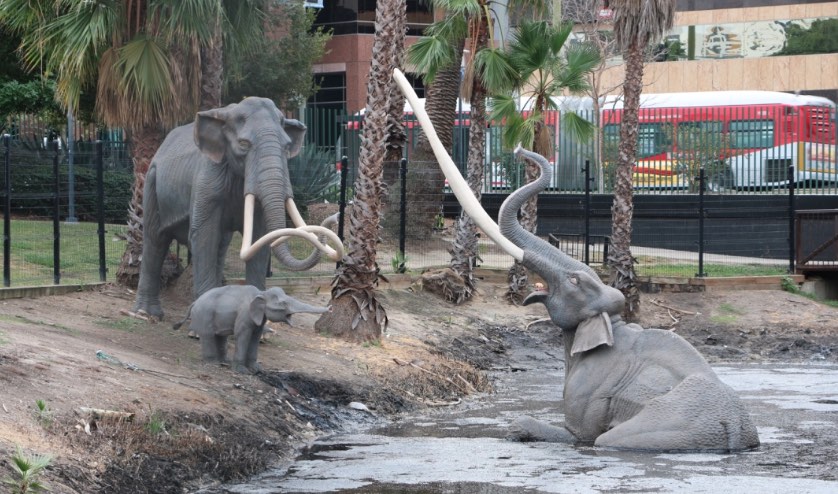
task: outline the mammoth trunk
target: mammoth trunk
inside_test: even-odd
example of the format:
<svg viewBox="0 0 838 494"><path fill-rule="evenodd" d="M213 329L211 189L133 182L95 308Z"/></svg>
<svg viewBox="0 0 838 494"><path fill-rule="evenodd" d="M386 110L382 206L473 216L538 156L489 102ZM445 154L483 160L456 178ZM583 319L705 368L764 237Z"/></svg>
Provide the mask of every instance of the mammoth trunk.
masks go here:
<svg viewBox="0 0 838 494"><path fill-rule="evenodd" d="M263 152L259 158L255 160L255 165L256 172L248 173L245 179L245 194L253 192L261 205L266 232L272 232L277 230L300 225L287 225L286 218L286 200L290 199L291 189L287 171L286 159L280 154ZM287 241L283 241L273 246L272 251L274 255L284 266L293 271L301 271L310 269L320 261L320 253L316 248L311 251L305 259L298 259L293 255Z"/></svg>

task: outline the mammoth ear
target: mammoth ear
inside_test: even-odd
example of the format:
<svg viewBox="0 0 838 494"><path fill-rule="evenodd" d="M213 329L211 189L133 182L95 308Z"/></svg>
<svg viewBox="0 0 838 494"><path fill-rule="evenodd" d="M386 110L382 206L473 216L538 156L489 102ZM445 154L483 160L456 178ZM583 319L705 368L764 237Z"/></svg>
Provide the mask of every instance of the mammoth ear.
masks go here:
<svg viewBox="0 0 838 494"><path fill-rule="evenodd" d="M226 114L219 109L197 112L194 129L194 139L197 146L201 152L211 159L214 163L219 163L223 160L227 147L223 132L223 128L226 123Z"/></svg>
<svg viewBox="0 0 838 494"><path fill-rule="evenodd" d="M571 356L580 353L590 350L604 344L608 346L613 346L613 332L610 317L607 313L603 312L584 321L578 325L575 334L573 345L571 351Z"/></svg>
<svg viewBox="0 0 838 494"><path fill-rule="evenodd" d="M290 159L298 155L302 147L307 128L303 123L295 119L285 119L284 124L284 129L291 140L291 144L288 150Z"/></svg>
<svg viewBox="0 0 838 494"><path fill-rule="evenodd" d="M253 323L260 327L265 321L265 316L266 300L264 295L260 294L255 297L251 302L249 308L249 316L253 322Z"/></svg>

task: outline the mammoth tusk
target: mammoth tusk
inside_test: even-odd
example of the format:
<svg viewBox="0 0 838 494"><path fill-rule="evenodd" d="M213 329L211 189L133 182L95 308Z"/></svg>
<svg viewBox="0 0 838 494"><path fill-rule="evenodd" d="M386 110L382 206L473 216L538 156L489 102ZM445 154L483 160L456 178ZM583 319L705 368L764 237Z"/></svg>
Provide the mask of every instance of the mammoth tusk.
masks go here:
<svg viewBox="0 0 838 494"><path fill-rule="evenodd" d="M240 252L240 258L245 259L252 257L253 253L248 253L251 249L253 226L253 222L255 202L255 196L252 194L246 194L245 196L242 238L242 244Z"/></svg>
<svg viewBox="0 0 838 494"><path fill-rule="evenodd" d="M301 227L306 226L306 224L299 212L293 199L294 198L289 197L286 201L286 212L290 217L293 223L297 227Z"/></svg>
<svg viewBox="0 0 838 494"><path fill-rule="evenodd" d="M393 75L398 85L413 109L416 117L425 133L442 170L447 179L452 190L465 211L473 218L478 227L482 229L498 246L518 261L523 260L523 250L501 234L498 226L488 215L472 192L467 183L458 170L439 139L424 108L419 102L418 97L401 71L396 67Z"/></svg>
<svg viewBox="0 0 838 494"><path fill-rule="evenodd" d="M294 228L287 228L275 230L266 234L253 244L249 251L242 255L242 260L247 260L251 257L262 247L270 243L272 246L280 244L290 239L290 237L299 237L308 241L326 255L332 260L337 262L343 257L343 250L341 242L338 236L332 231L322 227L313 225L308 225L304 227ZM327 237L337 247L335 248L322 244L314 232Z"/></svg>
<svg viewBox="0 0 838 494"><path fill-rule="evenodd" d="M294 236L303 238L311 243L333 261L339 261L343 256L343 248L341 240L333 231L321 226L307 225L303 222L295 205L293 206L292 221L294 220L294 213L302 225L297 228L289 228L279 229L268 233L252 244L253 215L255 204L255 198L253 194L247 194L245 197L242 247L240 253L240 258L246 261L253 257L258 250L267 244L277 245ZM315 233L325 236L336 248L321 243ZM285 204L294 204L290 198Z"/></svg>

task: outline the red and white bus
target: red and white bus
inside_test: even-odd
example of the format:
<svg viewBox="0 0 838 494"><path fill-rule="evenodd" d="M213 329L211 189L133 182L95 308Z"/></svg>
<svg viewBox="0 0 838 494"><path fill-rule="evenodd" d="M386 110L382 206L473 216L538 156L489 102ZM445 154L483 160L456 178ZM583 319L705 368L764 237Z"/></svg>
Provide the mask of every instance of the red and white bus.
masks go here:
<svg viewBox="0 0 838 494"><path fill-rule="evenodd" d="M697 173L696 164L709 165L708 184L711 189L762 188L788 185L789 168L793 166L795 183L838 184L838 168L836 164L836 104L826 98L769 91L719 91L709 92L646 94L641 96L636 167L633 176L634 187L642 189L687 189ZM554 167L552 190L581 190L584 185L583 169L586 161L594 164L596 160L592 142L581 143L561 131L561 112L574 111L584 118L594 121L590 98L568 97L555 99L560 110L546 114L546 121L554 136L555 155L547 157ZM516 188L521 180L509 177L509 167L502 165L510 152L501 147L502 126L492 122L487 132L485 192ZM609 156L615 155L623 112L622 98L608 96L600 106L600 123L603 133L603 163L608 168ZM454 131L454 160L464 167L469 125L469 106L463 103ZM406 104L405 118L409 141L419 125ZM359 112L346 125L346 131L358 133L362 124L363 112ZM607 180L605 174L592 173L593 177Z"/></svg>
<svg viewBox="0 0 838 494"><path fill-rule="evenodd" d="M635 188L666 188L686 186L688 169L684 164L695 151L697 134L705 141L705 149L715 146L716 160L724 168L712 178L712 184L721 188L748 188L788 185L789 168L793 167L793 180L797 183L835 183L838 179L836 164L836 104L823 97L764 91L719 91L715 92L654 94L642 96L639 117L637 161L633 177ZM612 100L603 105L601 121L605 146L619 139L619 128L623 115L622 100Z"/></svg>

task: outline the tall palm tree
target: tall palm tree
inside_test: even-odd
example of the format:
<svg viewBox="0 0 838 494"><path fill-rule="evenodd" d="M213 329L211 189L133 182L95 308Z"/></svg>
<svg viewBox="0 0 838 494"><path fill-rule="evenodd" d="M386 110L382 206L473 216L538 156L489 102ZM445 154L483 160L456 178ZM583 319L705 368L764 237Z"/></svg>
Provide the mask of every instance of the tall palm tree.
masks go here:
<svg viewBox="0 0 838 494"><path fill-rule="evenodd" d="M647 47L658 42L673 25L675 10L675 0L612 0L610 5L614 13L614 33L625 62L624 103L622 118L612 211L612 247L609 251L608 263L611 271L613 286L623 292L626 297L625 316L627 320L635 319L639 309L639 294L634 267L634 260L630 248L632 228L633 200L632 169L635 164L638 139L638 113L643 82L644 58Z"/></svg>
<svg viewBox="0 0 838 494"><path fill-rule="evenodd" d="M346 251L333 281L331 311L323 315L315 324L315 329L322 333L339 335L346 339L359 342L378 340L387 324L386 312L375 293L380 271L376 259L376 245L378 241L382 201L383 166L388 138L388 119L391 108L389 103L395 83L391 75L401 57L394 51L402 48L405 32L406 0L378 0L376 7L376 29L372 49L373 57L368 80L365 122L359 159L359 169L354 185L354 204L350 213ZM402 114L403 106L397 110Z"/></svg>
<svg viewBox="0 0 838 494"><path fill-rule="evenodd" d="M487 121L485 106L487 77L509 77L510 68L502 56L494 40L494 3L489 0L433 0L434 7L445 12L447 17L428 28L425 36L411 48L410 59L420 71L432 76L444 69L450 70L463 60L464 67L460 85L460 96L471 104L467 167L467 181L478 200L481 195L485 157L485 132ZM450 289L445 291L446 296L451 302L459 303L469 299L475 291L473 272L479 258L478 249L478 233L474 222L463 213L456 223L454 238L450 251L452 255L450 266L461 279L462 283L451 284ZM513 4L534 5L542 12L544 3L540 0L519 0ZM466 40L470 57L463 59L463 51L456 52L454 47L462 47ZM434 122L434 117L429 111L429 116ZM441 136L448 134L440 131Z"/></svg>
<svg viewBox="0 0 838 494"><path fill-rule="evenodd" d="M132 145L135 178L128 222L128 243L117 277L128 284L135 284L142 247L142 192L148 167L167 130L193 117L201 101L202 67L201 53L204 48L219 48L212 44L220 25L223 33L236 31L233 41L248 38L243 33L261 32L262 26L258 13L263 1L238 2L213 0L174 2L162 0L127 0L107 2L92 2L85 0L0 0L0 21L21 37L21 52L30 70L38 70L55 78L57 99L67 109L77 113L81 93L96 91L96 113L105 125L124 128ZM213 56L205 51L204 62L213 62L212 57L221 55L216 49ZM230 15L222 9L231 6L243 16Z"/></svg>
<svg viewBox="0 0 838 494"><path fill-rule="evenodd" d="M556 28L545 21L523 22L514 32L506 51L511 66L515 68L515 78L510 80L494 79L503 84L493 88L492 119L505 122L503 139L506 148L513 148L520 142L524 147L549 158L554 153L551 133L546 121L547 110L561 110L552 98L566 93L580 94L589 90L589 75L600 63L600 55L595 48L587 44L564 47L573 27L570 23ZM527 294L528 274L524 266L516 261L509 270L507 298L514 303L521 303ZM594 125L572 112L568 112L563 115L562 129L582 140L586 140L594 133ZM537 222L537 197L532 197L522 207L521 225L528 231L535 233ZM529 163L525 169L526 183L533 182L539 175L538 167ZM521 96L522 104L517 100L516 94Z"/></svg>

